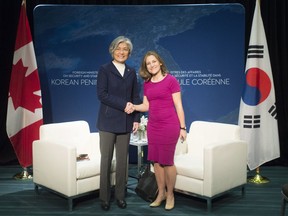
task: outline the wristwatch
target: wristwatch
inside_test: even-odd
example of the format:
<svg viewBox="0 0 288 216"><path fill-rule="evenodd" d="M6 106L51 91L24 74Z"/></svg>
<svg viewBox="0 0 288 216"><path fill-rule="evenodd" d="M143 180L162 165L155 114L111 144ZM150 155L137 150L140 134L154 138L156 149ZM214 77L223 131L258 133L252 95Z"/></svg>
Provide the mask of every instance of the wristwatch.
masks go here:
<svg viewBox="0 0 288 216"><path fill-rule="evenodd" d="M186 127L182 127L180 126L181 131L182 130L186 130Z"/></svg>

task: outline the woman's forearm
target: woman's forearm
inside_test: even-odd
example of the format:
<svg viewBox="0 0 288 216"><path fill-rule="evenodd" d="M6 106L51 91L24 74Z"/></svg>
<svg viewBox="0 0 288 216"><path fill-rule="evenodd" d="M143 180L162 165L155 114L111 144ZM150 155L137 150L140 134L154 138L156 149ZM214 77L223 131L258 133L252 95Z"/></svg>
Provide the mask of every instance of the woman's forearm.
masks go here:
<svg viewBox="0 0 288 216"><path fill-rule="evenodd" d="M133 107L135 111L143 112L147 112L149 109L149 105L147 104L141 103L143 104L135 105Z"/></svg>

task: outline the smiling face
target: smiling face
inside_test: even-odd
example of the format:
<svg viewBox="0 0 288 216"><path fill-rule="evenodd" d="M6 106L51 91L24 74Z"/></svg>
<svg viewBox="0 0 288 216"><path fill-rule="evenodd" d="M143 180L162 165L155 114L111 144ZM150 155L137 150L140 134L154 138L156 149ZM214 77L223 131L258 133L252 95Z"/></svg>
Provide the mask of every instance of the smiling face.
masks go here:
<svg viewBox="0 0 288 216"><path fill-rule="evenodd" d="M153 76L154 76L159 73L161 72L161 65L162 65L159 61L154 55L151 55L146 58L146 67L149 73Z"/></svg>
<svg viewBox="0 0 288 216"><path fill-rule="evenodd" d="M126 63L124 62L128 59L129 55L129 46L124 42L120 43L119 43L118 47L114 50L113 55L114 62L115 61L119 63Z"/></svg>

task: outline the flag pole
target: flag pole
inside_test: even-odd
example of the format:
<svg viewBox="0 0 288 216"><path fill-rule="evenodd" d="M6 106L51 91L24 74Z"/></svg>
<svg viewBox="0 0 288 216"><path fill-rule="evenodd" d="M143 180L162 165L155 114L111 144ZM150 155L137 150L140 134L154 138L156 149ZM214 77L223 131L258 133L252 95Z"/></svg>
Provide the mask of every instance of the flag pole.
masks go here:
<svg viewBox="0 0 288 216"><path fill-rule="evenodd" d="M247 178L247 182L257 184L269 183L269 179L260 175L260 165L274 159L280 157L280 154L278 130L275 92L274 87L273 76L270 61L269 53L260 7L260 0L256 0L252 23L245 70L245 76L246 82L244 86L243 94L240 102L239 117L239 124L241 127L241 137L248 142L247 166L252 170L256 169L256 175Z"/></svg>
<svg viewBox="0 0 288 216"><path fill-rule="evenodd" d="M27 167L23 167L23 171L20 173L18 173L14 175L14 179L19 180L25 180L32 179L32 177L29 173ZM24 6L26 10L26 0L22 0L22 1L21 5L25 5Z"/></svg>
<svg viewBox="0 0 288 216"><path fill-rule="evenodd" d="M19 180L29 180L33 178L31 174L29 172L27 168L28 167L24 167L22 172L14 175L14 179Z"/></svg>
<svg viewBox="0 0 288 216"><path fill-rule="evenodd" d="M248 177L247 180L249 183L260 184L264 184L269 182L271 181L267 178L260 175L260 169L258 166L256 169L256 175Z"/></svg>
<svg viewBox="0 0 288 216"><path fill-rule="evenodd" d="M256 174L253 176L249 176L247 179L247 180L249 183L258 184L263 184L268 183L271 181L268 178L260 175L260 167L257 167L256 170ZM258 1L260 7L261 1L262 0L255 0Z"/></svg>
<svg viewBox="0 0 288 216"><path fill-rule="evenodd" d="M23 171L14 175L14 179L19 180L29 180L33 178L30 172L29 172L27 167L22 167ZM22 0L21 5L23 5L25 8L26 10L26 0Z"/></svg>

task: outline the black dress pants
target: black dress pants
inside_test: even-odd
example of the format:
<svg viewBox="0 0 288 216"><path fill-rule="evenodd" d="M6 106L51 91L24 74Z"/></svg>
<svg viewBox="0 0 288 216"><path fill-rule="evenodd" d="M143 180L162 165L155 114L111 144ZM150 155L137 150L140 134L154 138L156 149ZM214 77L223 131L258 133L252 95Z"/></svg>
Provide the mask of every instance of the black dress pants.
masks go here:
<svg viewBox="0 0 288 216"><path fill-rule="evenodd" d="M111 195L111 169L114 150L115 147L116 165L116 173L115 194L115 198L118 200L125 200L126 187L127 179L128 153L130 138L130 133L125 133L117 134L103 131L99 131L100 139L101 164L100 169L100 192L99 197L101 201L109 202Z"/></svg>

